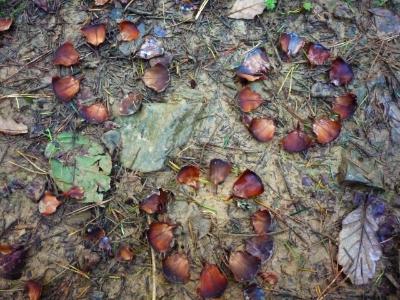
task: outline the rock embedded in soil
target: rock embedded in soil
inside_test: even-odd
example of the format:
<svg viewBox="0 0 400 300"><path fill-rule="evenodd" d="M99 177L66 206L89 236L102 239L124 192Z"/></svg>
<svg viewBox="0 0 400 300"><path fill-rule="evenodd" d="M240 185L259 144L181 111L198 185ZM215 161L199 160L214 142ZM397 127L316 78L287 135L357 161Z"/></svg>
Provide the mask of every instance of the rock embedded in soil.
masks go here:
<svg viewBox="0 0 400 300"><path fill-rule="evenodd" d="M143 104L141 111L131 116L118 118L116 122L121 125L121 148L120 161L123 166L136 171L147 172L157 171L163 168L168 155L178 148L186 144L196 124L202 106L200 101L192 101L183 100L183 101L171 103L151 103ZM186 92L189 100L191 98L192 90L187 89Z"/></svg>
<svg viewBox="0 0 400 300"><path fill-rule="evenodd" d="M335 96L335 91L334 87L330 84L328 84L320 82L317 82L313 84L311 88L311 95L314 97L331 97Z"/></svg>

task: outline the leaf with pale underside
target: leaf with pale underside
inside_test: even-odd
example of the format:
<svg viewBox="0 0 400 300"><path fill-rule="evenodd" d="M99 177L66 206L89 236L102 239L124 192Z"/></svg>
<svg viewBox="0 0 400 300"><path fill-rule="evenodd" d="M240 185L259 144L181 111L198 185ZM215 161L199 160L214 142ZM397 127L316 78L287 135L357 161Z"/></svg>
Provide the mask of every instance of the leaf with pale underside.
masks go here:
<svg viewBox="0 0 400 300"><path fill-rule="evenodd" d="M229 18L238 19L254 19L255 16L260 14L264 11L265 7L265 0L236 0L228 15Z"/></svg>
<svg viewBox="0 0 400 300"><path fill-rule="evenodd" d="M28 132L28 128L25 124L21 123L18 123L11 118L9 117L4 117L0 116L0 132L5 134L12 135L25 134Z"/></svg>
<svg viewBox="0 0 400 300"><path fill-rule="evenodd" d="M373 279L376 269L376 263L382 255L381 246L377 238L378 225L372 213L372 206L367 206L362 204L348 215L345 218L342 222L342 229L339 235L339 243L338 262L343 268L343 272L349 277L353 284L358 285L367 284L372 277Z"/></svg>

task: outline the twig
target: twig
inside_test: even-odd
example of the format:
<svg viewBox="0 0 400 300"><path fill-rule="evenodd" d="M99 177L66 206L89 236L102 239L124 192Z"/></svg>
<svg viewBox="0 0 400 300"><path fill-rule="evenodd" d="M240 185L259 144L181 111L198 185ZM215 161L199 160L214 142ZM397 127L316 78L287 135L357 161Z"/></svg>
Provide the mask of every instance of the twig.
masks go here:
<svg viewBox="0 0 400 300"><path fill-rule="evenodd" d="M195 20L197 20L206 6L208 4L209 0L204 0L201 5L195 17Z"/></svg>
<svg viewBox="0 0 400 300"><path fill-rule="evenodd" d="M157 296L156 289L157 285L156 270L156 263L155 254L153 249L150 245L151 254L152 266L152 300L156 300L156 294ZM151 222L150 218L147 214L147 221L149 225Z"/></svg>

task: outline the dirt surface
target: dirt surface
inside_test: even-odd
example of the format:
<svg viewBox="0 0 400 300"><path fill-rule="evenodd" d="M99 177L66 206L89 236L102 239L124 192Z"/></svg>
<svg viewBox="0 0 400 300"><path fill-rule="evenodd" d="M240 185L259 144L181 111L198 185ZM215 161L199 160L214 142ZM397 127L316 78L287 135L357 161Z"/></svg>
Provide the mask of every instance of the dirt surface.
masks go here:
<svg viewBox="0 0 400 300"><path fill-rule="evenodd" d="M57 1L50 1L47 13L30 1L10 1L1 5L1 14L16 17L10 31L0 33L0 114L28 125L29 133L16 136L0 135L0 243L28 245L27 263L19 280L0 280L0 299L25 299L24 281L37 278L44 284L43 299L151 299L155 275L157 299L197 299L196 289L202 265L205 261L218 264L229 278L229 286L221 299L243 299L243 285L235 282L226 265L229 251L243 247L245 237L252 235L249 216L260 207L270 207L277 222L274 235L275 249L273 257L262 266L263 271L275 271L280 279L275 286L256 278L270 299L315 299L322 295L328 299L398 299L400 283L398 241L398 230L379 262L374 280L367 286L356 287L345 278L336 262L340 226L345 215L354 209L354 191L367 191L377 195L386 202L387 213L395 218L398 227L400 179L400 59L398 35L383 35L376 27L376 21L369 8L383 7L399 13L399 1L314 1L311 12L303 11L301 1L279 1L276 9L258 16L253 20L234 20L226 17L232 1L210 1L196 21L192 13L183 12L174 1L130 1L128 6L117 1L102 7L95 7L91 1ZM193 89L202 105L202 110L188 142L169 154L166 165L160 172L140 173L121 167L118 147L112 154L111 189L105 193L101 204L83 204L79 200L65 199L55 214L46 217L39 214L37 201L30 200L32 186L41 186L57 194L61 194L49 173L49 163L44 153L47 144L61 132L70 131L83 134L99 142L105 132L118 125L116 121L91 126L83 120L74 104L64 104L55 99L51 86L51 77L60 75L75 74L82 77L82 84L92 97L81 91L76 98L100 100L111 109L114 102L133 90L144 95L144 104L178 101L180 89ZM153 260L145 234L150 219L138 210L138 202L158 187L171 190L177 198L168 206L168 213L154 218L178 223L175 248L188 254L192 265L190 282L184 285L170 284L162 275L160 254ZM235 76L235 69L241 62L246 52L255 47L265 47L273 68L267 80L254 83L267 102L251 115L272 117L277 123L276 137L269 143L257 143L242 123L236 95L242 84ZM141 77L149 62L121 52L117 24L122 17L143 24L146 32L152 34L162 28L166 35L159 38L167 52L172 54L171 83L164 93L156 93L144 86ZM332 98L348 90L357 95L358 107L353 118L344 122L340 138L326 146L315 146L305 153L289 154L281 150L280 139L300 122L312 127L312 118L329 114ZM280 33L292 31L311 41L317 41L330 48L334 57L340 55L352 65L356 78L345 88L327 85L328 66L311 68L303 54L285 63L278 54L277 41ZM265 193L254 200L228 200L234 179L246 168L255 171L264 181ZM132 262L122 263L84 236L89 225L102 226L110 239L113 253L122 244L129 244L137 255ZM228 159L234 164L233 172L215 194L206 179L209 161L214 158ZM340 182L341 165L346 157L352 157L370 177L371 185L347 186ZM81 64L70 68L58 68L52 64L53 51L65 41L72 41L81 55ZM199 191L177 184L175 165L180 166L194 164L200 166L204 178ZM92 20L107 23L107 41L96 49L85 42L79 30ZM87 269L89 259L100 260L91 268Z"/></svg>

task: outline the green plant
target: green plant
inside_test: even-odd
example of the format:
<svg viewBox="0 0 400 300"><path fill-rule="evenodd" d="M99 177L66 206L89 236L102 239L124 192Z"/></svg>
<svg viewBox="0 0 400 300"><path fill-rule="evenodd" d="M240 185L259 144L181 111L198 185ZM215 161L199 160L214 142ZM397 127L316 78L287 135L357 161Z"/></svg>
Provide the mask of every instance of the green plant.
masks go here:
<svg viewBox="0 0 400 300"><path fill-rule="evenodd" d="M303 8L304 10L309 12L310 11L312 10L313 6L313 4L309 1L305 1L303 4Z"/></svg>
<svg viewBox="0 0 400 300"><path fill-rule="evenodd" d="M265 0L265 4L268 11L269 10L271 11L275 9L277 2L277 0Z"/></svg>

